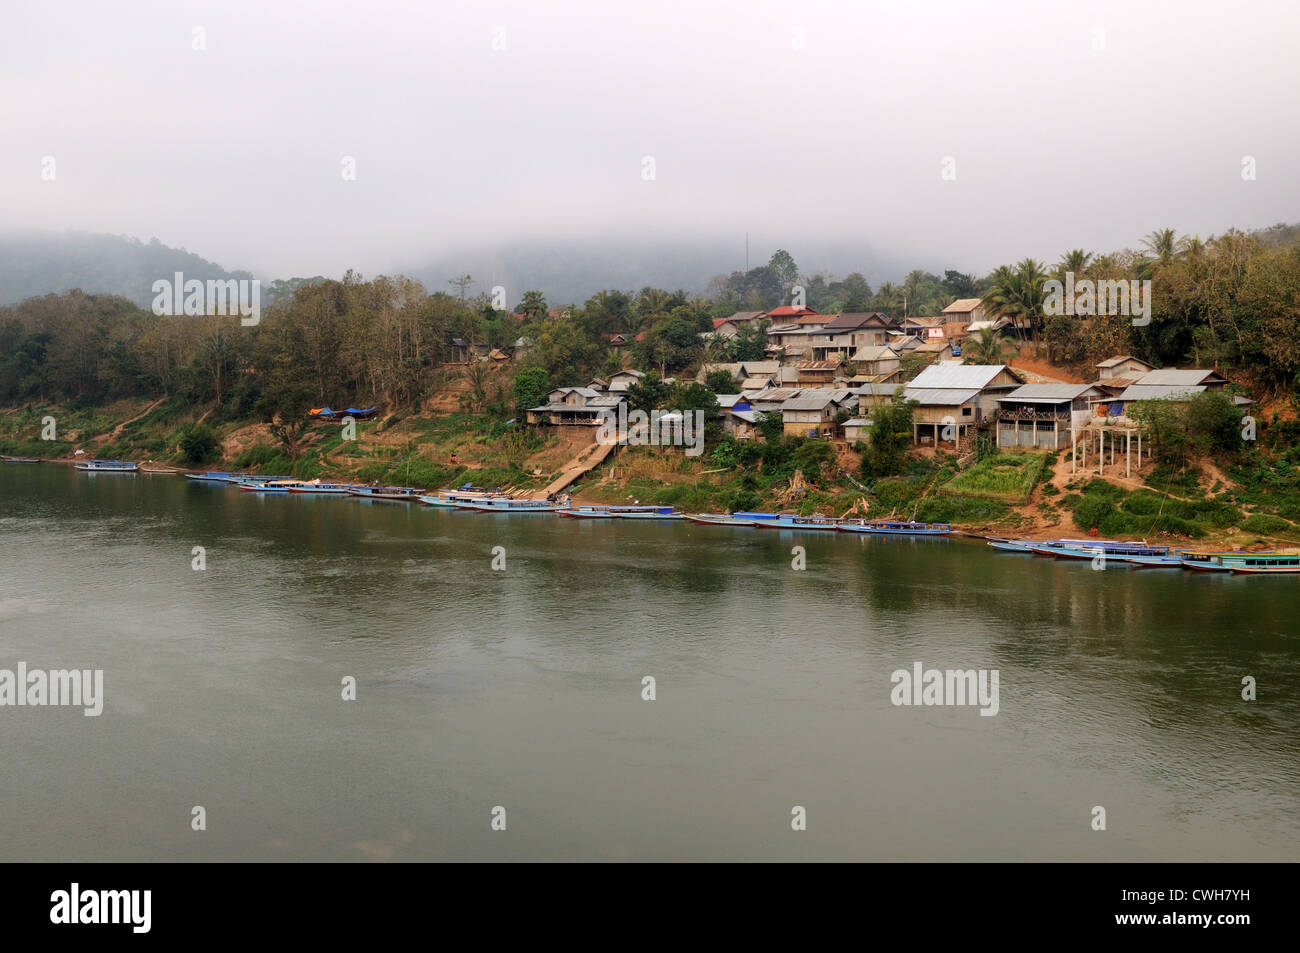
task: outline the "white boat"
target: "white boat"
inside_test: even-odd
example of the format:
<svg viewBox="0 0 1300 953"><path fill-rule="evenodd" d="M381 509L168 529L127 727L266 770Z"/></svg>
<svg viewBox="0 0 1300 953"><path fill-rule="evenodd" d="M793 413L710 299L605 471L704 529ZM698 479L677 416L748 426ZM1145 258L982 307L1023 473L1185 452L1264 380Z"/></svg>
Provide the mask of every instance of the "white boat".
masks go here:
<svg viewBox="0 0 1300 953"><path fill-rule="evenodd" d="M563 505L549 500L535 500L500 497L468 501L455 504L457 508L482 512L492 512L516 514L529 514L552 513L567 508L567 504Z"/></svg>
<svg viewBox="0 0 1300 953"><path fill-rule="evenodd" d="M419 496L420 502L430 506L452 508L463 502L473 502L485 499L505 498L503 493L498 490L466 489L442 489L435 494Z"/></svg>
<svg viewBox="0 0 1300 953"><path fill-rule="evenodd" d="M93 459L88 461L81 461L74 464L75 468L82 471L93 472L131 473L139 471L138 463L127 461L117 461Z"/></svg>
<svg viewBox="0 0 1300 953"><path fill-rule="evenodd" d="M351 484L323 483L313 481L290 487L290 493L342 495L349 495L353 488Z"/></svg>

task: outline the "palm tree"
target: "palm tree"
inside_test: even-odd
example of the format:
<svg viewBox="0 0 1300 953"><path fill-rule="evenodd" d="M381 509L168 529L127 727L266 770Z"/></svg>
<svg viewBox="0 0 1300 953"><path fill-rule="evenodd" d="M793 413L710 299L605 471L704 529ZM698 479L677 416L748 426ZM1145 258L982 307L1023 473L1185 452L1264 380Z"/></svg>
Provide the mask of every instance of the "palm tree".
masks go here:
<svg viewBox="0 0 1300 953"><path fill-rule="evenodd" d="M1206 243L1197 236L1190 236L1184 235L1177 241L1177 251L1180 256L1189 260L1199 260L1206 252Z"/></svg>
<svg viewBox="0 0 1300 953"><path fill-rule="evenodd" d="M1011 319L1018 335L1028 328L1036 341L1038 331L1043 326L1044 308L1043 289L1046 277L1042 264L1031 258L1026 258L1015 266L1000 266L992 275L990 289L980 301L986 313L990 318L1005 317Z"/></svg>
<svg viewBox="0 0 1300 953"><path fill-rule="evenodd" d="M976 337L967 339L963 347L963 354L967 363L991 365L992 364L1001 364L1010 345L1000 330L988 327L981 329Z"/></svg>
<svg viewBox="0 0 1300 953"><path fill-rule="evenodd" d="M529 319L538 320L547 314L547 306L543 292L534 290L524 292L519 305L519 313Z"/></svg>
<svg viewBox="0 0 1300 953"><path fill-rule="evenodd" d="M1092 262L1093 254L1080 249L1072 249L1064 254L1056 266L1056 273L1062 277L1067 273L1072 273L1077 277L1084 275Z"/></svg>
<svg viewBox="0 0 1300 953"><path fill-rule="evenodd" d="M643 289L638 297L636 307L639 318L652 320L662 317L668 312L670 304L670 295L661 289L647 287Z"/></svg>
<svg viewBox="0 0 1300 953"><path fill-rule="evenodd" d="M913 270L905 277L903 285L904 309L904 317L912 317L921 313L920 305L923 294L926 277L924 272L920 270Z"/></svg>
<svg viewBox="0 0 1300 953"><path fill-rule="evenodd" d="M1162 263L1168 263L1176 256L1179 242L1174 229L1168 228L1152 231L1143 241L1144 247L1153 254Z"/></svg>
<svg viewBox="0 0 1300 953"><path fill-rule="evenodd" d="M899 289L891 282L886 282L880 286L876 296L875 303L875 309L888 314L900 314L903 303Z"/></svg>

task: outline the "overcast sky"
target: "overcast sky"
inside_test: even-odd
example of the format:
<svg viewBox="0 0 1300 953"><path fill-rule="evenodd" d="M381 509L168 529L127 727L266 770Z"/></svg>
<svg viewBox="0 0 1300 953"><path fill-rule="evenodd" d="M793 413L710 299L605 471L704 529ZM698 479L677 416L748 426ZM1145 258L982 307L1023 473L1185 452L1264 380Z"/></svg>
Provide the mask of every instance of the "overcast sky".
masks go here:
<svg viewBox="0 0 1300 953"><path fill-rule="evenodd" d="M1300 2L1275 2L772 2L537 0L522 2L340 2L336 0L78 3L9 3L0 19L0 226L104 231L157 239L265 276L385 272L446 256L457 248L557 237L685 236L741 242L747 230L760 258L782 244L809 270L820 264L799 250L860 243L920 267L982 271L1028 254L1053 261L1069 246L1104 251L1132 245L1157 226L1202 234L1300 219ZM1246 156L1255 160L1256 180L1242 181ZM46 156L54 157L54 181L41 179ZM355 158L355 180L343 176L347 156Z"/></svg>

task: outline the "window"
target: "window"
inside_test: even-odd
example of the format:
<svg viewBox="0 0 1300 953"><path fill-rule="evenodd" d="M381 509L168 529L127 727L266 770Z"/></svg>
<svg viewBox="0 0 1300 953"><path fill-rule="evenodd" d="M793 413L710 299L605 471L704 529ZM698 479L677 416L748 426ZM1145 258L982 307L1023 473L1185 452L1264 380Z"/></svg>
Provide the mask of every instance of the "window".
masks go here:
<svg viewBox="0 0 1300 953"><path fill-rule="evenodd" d="M964 406L962 409L962 416L971 416L972 412L972 408L968 406Z"/></svg>

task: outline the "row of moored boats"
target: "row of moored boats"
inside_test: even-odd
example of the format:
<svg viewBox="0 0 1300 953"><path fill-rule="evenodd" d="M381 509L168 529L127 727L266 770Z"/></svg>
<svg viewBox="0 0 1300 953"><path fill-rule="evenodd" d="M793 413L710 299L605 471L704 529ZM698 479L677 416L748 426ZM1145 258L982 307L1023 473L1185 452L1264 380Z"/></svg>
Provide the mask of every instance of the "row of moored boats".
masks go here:
<svg viewBox="0 0 1300 953"><path fill-rule="evenodd" d="M577 519L686 520L707 525L806 530L825 530L885 535L946 535L952 532L950 524L837 518L768 512L752 512L687 514L665 505L575 505L567 496L554 500L516 499L499 490L481 488L470 485L430 492L422 488L304 481L288 477L217 472L187 475L188 479L198 482L233 484L245 492L263 494L287 493L294 494L349 495L366 499L405 502L418 502L428 506L516 514L550 514Z"/></svg>
<svg viewBox="0 0 1300 953"><path fill-rule="evenodd" d="M1094 539L1056 539L1039 541L1024 539L991 539L988 545L1000 551L1077 560L1100 560L1126 564L1140 568L1164 568L1208 572L1228 572L1244 574L1300 573L1300 551L1264 550L1233 550L1208 552L1149 544L1144 541L1125 541Z"/></svg>
<svg viewBox="0 0 1300 953"><path fill-rule="evenodd" d="M953 532L947 523L839 518L816 515L750 511L687 514L667 505L574 505L567 495L554 500L516 499L499 490L468 486L431 492L421 488L297 480L290 477L218 472L197 474L187 474L188 480L234 485L244 492L263 494L308 494L350 496L379 501L416 502L429 506L515 514L552 514L575 519L685 520L706 525L810 531L832 531L888 536L946 536ZM1102 560L1144 568L1174 568L1205 572L1228 572L1246 574L1300 573L1300 551L1263 550L1198 551L1136 541L1093 539L1059 539L1041 540L993 538L988 545L999 551L1078 560ZM76 463L78 469L94 472L136 473L137 464L121 461L91 460Z"/></svg>

